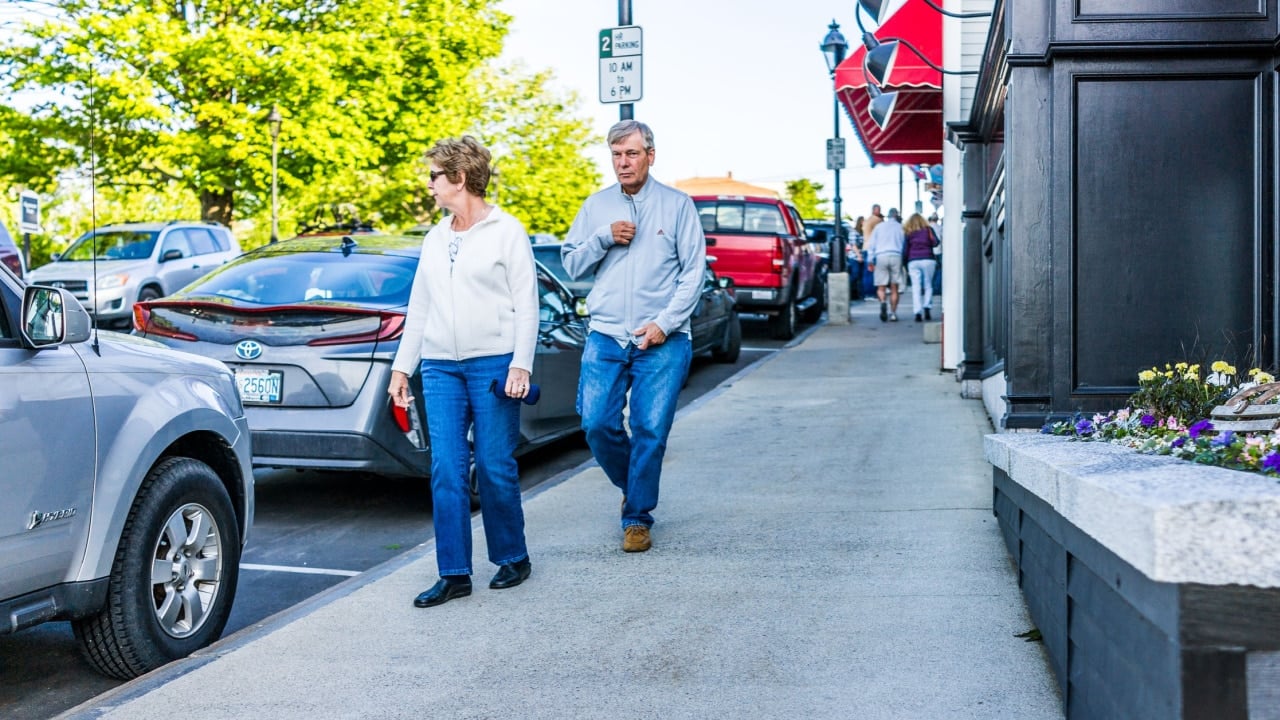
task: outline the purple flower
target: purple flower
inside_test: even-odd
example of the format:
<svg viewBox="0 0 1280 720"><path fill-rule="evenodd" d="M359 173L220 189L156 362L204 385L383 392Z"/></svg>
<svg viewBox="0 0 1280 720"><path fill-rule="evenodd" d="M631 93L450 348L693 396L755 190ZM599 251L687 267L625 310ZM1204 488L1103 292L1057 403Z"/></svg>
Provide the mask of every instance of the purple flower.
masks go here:
<svg viewBox="0 0 1280 720"><path fill-rule="evenodd" d="M1185 443L1187 438L1184 436L1179 436L1173 440L1171 444L1171 448L1181 448Z"/></svg>
<svg viewBox="0 0 1280 720"><path fill-rule="evenodd" d="M1214 439L1212 444L1216 446L1225 447L1230 446L1235 439L1233 431L1226 431Z"/></svg>
<svg viewBox="0 0 1280 720"><path fill-rule="evenodd" d="M1140 424L1145 428L1149 428L1153 427L1156 423L1156 419L1154 415L1150 414L1143 414L1140 418Z"/></svg>
<svg viewBox="0 0 1280 720"><path fill-rule="evenodd" d="M1262 469L1269 472L1280 473L1280 452L1272 452L1263 459L1262 464Z"/></svg>
<svg viewBox="0 0 1280 720"><path fill-rule="evenodd" d="M1080 419L1075 425L1076 432L1080 435L1088 435L1094 432L1094 428L1093 423L1087 419Z"/></svg>
<svg viewBox="0 0 1280 720"><path fill-rule="evenodd" d="M1205 419L1197 422L1188 428L1188 434L1191 439L1197 439L1203 433L1213 430L1214 426L1209 420Z"/></svg>

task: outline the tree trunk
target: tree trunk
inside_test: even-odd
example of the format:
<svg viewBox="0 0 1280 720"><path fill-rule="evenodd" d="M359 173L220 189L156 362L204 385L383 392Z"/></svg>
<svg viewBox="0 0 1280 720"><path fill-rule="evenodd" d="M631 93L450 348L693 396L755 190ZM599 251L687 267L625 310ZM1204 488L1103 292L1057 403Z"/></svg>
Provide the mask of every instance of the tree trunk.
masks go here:
<svg viewBox="0 0 1280 720"><path fill-rule="evenodd" d="M206 221L214 221L229 227L233 216L233 204L234 200L233 191L229 189L220 189L216 190L201 190L200 195L202 219Z"/></svg>

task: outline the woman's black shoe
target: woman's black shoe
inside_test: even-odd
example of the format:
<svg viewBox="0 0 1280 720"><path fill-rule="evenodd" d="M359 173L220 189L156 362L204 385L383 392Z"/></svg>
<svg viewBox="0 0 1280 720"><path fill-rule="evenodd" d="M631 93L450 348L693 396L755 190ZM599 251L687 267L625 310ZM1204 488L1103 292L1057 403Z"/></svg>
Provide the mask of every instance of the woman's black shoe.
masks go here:
<svg viewBox="0 0 1280 720"><path fill-rule="evenodd" d="M922 317L921 313L915 313L915 314L914 318L915 322L922 322Z"/></svg>
<svg viewBox="0 0 1280 720"><path fill-rule="evenodd" d="M441 578L436 584L416 597L414 601L415 607L422 608L440 605L452 599L470 595L472 590L472 584L468 576L451 576Z"/></svg>
<svg viewBox="0 0 1280 720"><path fill-rule="evenodd" d="M531 561L527 558L518 562L500 566L498 571L491 580L489 587L493 589L504 589L517 586L531 575Z"/></svg>

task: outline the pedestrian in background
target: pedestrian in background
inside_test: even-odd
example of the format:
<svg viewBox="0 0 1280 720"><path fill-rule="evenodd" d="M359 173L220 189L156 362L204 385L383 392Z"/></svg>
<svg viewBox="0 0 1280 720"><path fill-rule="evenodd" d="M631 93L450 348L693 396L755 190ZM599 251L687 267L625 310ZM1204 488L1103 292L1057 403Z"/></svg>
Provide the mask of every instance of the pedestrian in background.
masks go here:
<svg viewBox="0 0 1280 720"><path fill-rule="evenodd" d="M903 226L906 244L906 258L907 271L911 279L912 304L915 321L931 320L931 303L933 295L933 282L937 266L934 251L940 243L932 228L921 214L914 212Z"/></svg>
<svg viewBox="0 0 1280 720"><path fill-rule="evenodd" d="M880 319L883 323L888 320L898 321L896 311L900 297L900 285L904 283L903 256L905 238L897 208L890 208L887 219L877 224L871 234L866 253L869 260L873 265L877 296L880 303Z"/></svg>
<svg viewBox="0 0 1280 720"><path fill-rule="evenodd" d="M621 522L624 552L643 552L651 547L652 512L658 504L661 467L679 393L691 361L690 317L697 303L706 266L705 239L695 205L688 196L651 178L648 171L656 156L652 131L643 123L628 119L614 125L606 135L618 183L590 196L579 210L561 251L565 269L574 279L594 271L596 280L586 300L591 320L582 362L577 405L590 449L611 482L622 492ZM629 436L624 428L623 415L630 391Z"/></svg>
<svg viewBox="0 0 1280 720"><path fill-rule="evenodd" d="M864 265L864 255L863 250L865 239L863 232L864 217L859 215L853 226L853 231L848 243L848 267L851 281L850 294L850 300L861 300L863 296L862 289L862 277Z"/></svg>
<svg viewBox="0 0 1280 720"><path fill-rule="evenodd" d="M864 243L869 240L876 226L882 222L884 218L881 212L881 206L878 204L872 204L870 215L865 218L863 230Z"/></svg>
<svg viewBox="0 0 1280 720"><path fill-rule="evenodd" d="M474 456L489 560L499 567L489 586L498 590L521 584L531 573L514 451L518 442L520 399L528 395L538 327L538 303L535 268L527 231L519 220L484 200L490 176L491 154L474 137L440 140L426 154L430 162L429 187L438 205L453 213L426 234L388 391L397 405L407 408L412 401L407 380L417 368L421 373L431 452L431 488L439 581L415 598L415 607L431 607L471 593L472 547L469 478L472 451L467 432L474 423ZM492 391L494 382L500 383L507 397L501 399Z"/></svg>

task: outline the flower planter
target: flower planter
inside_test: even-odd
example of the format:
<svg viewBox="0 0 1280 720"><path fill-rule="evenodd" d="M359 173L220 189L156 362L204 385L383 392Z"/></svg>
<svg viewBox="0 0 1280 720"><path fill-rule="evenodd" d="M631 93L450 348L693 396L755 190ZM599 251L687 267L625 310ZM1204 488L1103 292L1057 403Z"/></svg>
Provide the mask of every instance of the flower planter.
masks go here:
<svg viewBox="0 0 1280 720"><path fill-rule="evenodd" d="M993 468L993 506L1031 614L1041 632L1070 718L1280 718L1280 484L1274 478L1139 453L1113 444L1071 441L1042 434L987 435L984 451Z"/></svg>

